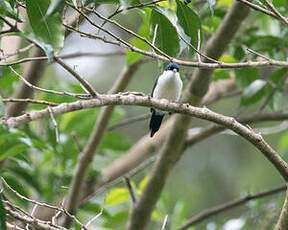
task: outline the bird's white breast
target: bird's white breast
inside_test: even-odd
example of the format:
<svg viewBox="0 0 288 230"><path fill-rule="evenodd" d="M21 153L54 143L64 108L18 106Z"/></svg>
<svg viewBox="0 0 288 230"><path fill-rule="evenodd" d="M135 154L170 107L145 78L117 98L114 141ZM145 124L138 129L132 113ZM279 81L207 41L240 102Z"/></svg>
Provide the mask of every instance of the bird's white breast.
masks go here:
<svg viewBox="0 0 288 230"><path fill-rule="evenodd" d="M180 99L182 87L182 81L178 72L168 71L164 71L164 73L159 77L152 96L155 98L159 99L163 98L167 99L171 101L177 101Z"/></svg>

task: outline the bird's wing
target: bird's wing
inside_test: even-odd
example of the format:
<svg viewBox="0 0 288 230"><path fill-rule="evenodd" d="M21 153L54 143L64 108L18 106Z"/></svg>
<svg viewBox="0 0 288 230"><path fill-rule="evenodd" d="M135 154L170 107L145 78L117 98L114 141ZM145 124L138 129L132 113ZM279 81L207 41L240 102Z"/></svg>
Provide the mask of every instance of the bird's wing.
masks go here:
<svg viewBox="0 0 288 230"><path fill-rule="evenodd" d="M153 94L157 84L159 77L158 77L155 82L151 93L151 97L153 97ZM152 111L156 111L152 108L150 110L152 114L154 112Z"/></svg>
<svg viewBox="0 0 288 230"><path fill-rule="evenodd" d="M158 77L155 82L152 90L151 95L153 98L153 94L157 84L159 77Z"/></svg>

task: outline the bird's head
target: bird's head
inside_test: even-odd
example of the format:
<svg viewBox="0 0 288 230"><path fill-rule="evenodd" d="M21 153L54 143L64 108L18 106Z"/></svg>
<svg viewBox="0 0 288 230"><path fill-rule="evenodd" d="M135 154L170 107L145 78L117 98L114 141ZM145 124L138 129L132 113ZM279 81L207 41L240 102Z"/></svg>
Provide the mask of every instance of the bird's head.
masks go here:
<svg viewBox="0 0 288 230"><path fill-rule="evenodd" d="M165 69L165 71L173 71L174 73L179 72L179 68L178 64L172 62L170 63L169 64Z"/></svg>

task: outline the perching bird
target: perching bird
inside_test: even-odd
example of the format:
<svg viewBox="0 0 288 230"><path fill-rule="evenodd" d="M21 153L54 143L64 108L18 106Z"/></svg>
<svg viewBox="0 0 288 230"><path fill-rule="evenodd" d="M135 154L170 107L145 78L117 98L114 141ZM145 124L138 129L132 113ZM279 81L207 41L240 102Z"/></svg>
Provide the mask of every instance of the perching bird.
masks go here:
<svg viewBox="0 0 288 230"><path fill-rule="evenodd" d="M180 98L182 87L183 84L179 74L179 66L175 63L171 62L165 69L162 75L159 76L156 81L153 88L151 96L156 99L160 99L164 98L170 101L178 101ZM151 112L152 114L149 127L151 131L150 137L154 137L153 136L159 129L161 125L163 118L165 114L163 111L156 110L152 108L151 107Z"/></svg>

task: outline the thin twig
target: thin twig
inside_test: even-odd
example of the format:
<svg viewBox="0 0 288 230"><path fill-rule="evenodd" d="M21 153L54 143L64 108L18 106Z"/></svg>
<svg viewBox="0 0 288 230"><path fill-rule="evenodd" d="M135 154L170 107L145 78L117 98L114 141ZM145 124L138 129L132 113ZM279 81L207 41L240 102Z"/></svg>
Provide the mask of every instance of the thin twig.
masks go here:
<svg viewBox="0 0 288 230"><path fill-rule="evenodd" d="M223 212L239 206L244 204L252 200L258 199L272 195L282 192L286 190L286 186L282 186L252 195L248 195L242 198L219 205L209 209L203 211L199 214L193 217L189 220L182 226L177 230L183 230L200 223L201 222L206 219Z"/></svg>
<svg viewBox="0 0 288 230"><path fill-rule="evenodd" d="M31 217L33 217L35 212L38 205L36 203L33 207L32 211L31 212ZM25 229L28 230L29 230L29 223L27 224Z"/></svg>
<svg viewBox="0 0 288 230"><path fill-rule="evenodd" d="M111 20L101 15L99 12L96 11L92 12L100 18L107 21L112 24L118 27L128 33L132 35L141 40L147 44L154 50L156 50L160 54L165 57L169 60L172 61L173 58L168 55L164 52L155 46L145 38L139 35L133 31L128 29L117 22L113 20ZM131 47L131 45L127 42L122 39L111 32L98 25L94 22L86 15L78 9L76 8L71 4L68 5L73 8L75 10L80 14L85 17L86 20L92 25L99 29L108 34L117 40L121 42L129 47Z"/></svg>
<svg viewBox="0 0 288 230"><path fill-rule="evenodd" d="M204 54L200 52L198 52L200 51L196 48L183 37L179 34L180 39L187 45L191 48L193 48L191 49L197 53L197 55L199 55L206 58L206 59L212 61L210 62L218 63L222 65L223 63L215 59L211 58ZM198 63L200 63L199 61Z"/></svg>
<svg viewBox="0 0 288 230"><path fill-rule="evenodd" d="M12 230L26 230L22 228L21 228L14 223L12 224L8 222L6 222L7 227L11 229Z"/></svg>
<svg viewBox="0 0 288 230"><path fill-rule="evenodd" d="M29 50L35 46L34 44L31 44L27 45L27 46L20 49L17 49L15 52L6 54L2 57L4 59L8 58L12 56L18 55ZM1 56L0 59L1 60Z"/></svg>
<svg viewBox="0 0 288 230"><path fill-rule="evenodd" d="M129 178L125 176L124 179L128 189L131 199L133 205L135 205L136 201L136 199L134 191Z"/></svg>
<svg viewBox="0 0 288 230"><path fill-rule="evenodd" d="M80 153L81 152L83 151L83 145L81 144L79 139L75 132L73 131L71 134L74 141Z"/></svg>
<svg viewBox="0 0 288 230"><path fill-rule="evenodd" d="M197 51L198 51L197 54L198 62L201 63L202 61L201 62L201 57L200 53L202 52L200 52L201 46L201 32L199 28L198 31L197 36L198 34L197 39L198 37Z"/></svg>
<svg viewBox="0 0 288 230"><path fill-rule="evenodd" d="M119 56L125 55L125 52L123 51L117 51L113 52L107 53L87 52L79 52L68 54L60 55L57 57L64 59L77 58L85 56L86 57L100 57ZM48 57L46 56L41 56L39 57L31 57L23 58L21 59L8 62L0 62L0 66L8 66L34 61L44 61L48 60ZM52 62L54 62L53 60Z"/></svg>
<svg viewBox="0 0 288 230"><path fill-rule="evenodd" d="M91 219L86 223L85 227L88 228L89 225L93 222L99 217L103 214L105 204L105 200L104 198L103 204L99 213Z"/></svg>
<svg viewBox="0 0 288 230"><path fill-rule="evenodd" d="M127 177L131 177L148 167L151 163L155 161L156 157L152 157L143 162L141 164L134 168L123 176L118 177L114 180L113 180L108 183L104 183L98 188L88 196L82 201L81 202L80 206L82 206L88 202L90 200L96 196L98 196L106 191L117 184L123 182L123 178L126 176Z"/></svg>
<svg viewBox="0 0 288 230"><path fill-rule="evenodd" d="M165 230L168 219L168 215L165 215L165 217L162 225L161 230Z"/></svg>
<svg viewBox="0 0 288 230"><path fill-rule="evenodd" d="M288 19L286 18L282 15L281 14L274 6L269 0L263 0L267 6L271 9L271 11L275 13L275 16L276 14L278 18L286 24L288 25Z"/></svg>
<svg viewBox="0 0 288 230"><path fill-rule="evenodd" d="M50 114L50 117L54 126L55 130L56 138L56 142L59 143L59 133L58 126L56 121L52 110L50 106L48 106L48 110Z"/></svg>
<svg viewBox="0 0 288 230"><path fill-rule="evenodd" d="M87 91L92 97L96 97L97 95L97 93L93 88L88 81L87 81L81 76L76 72L62 60L62 59L58 57L54 57L54 60L70 73L80 82L81 86L83 86L85 91Z"/></svg>
<svg viewBox="0 0 288 230"><path fill-rule="evenodd" d="M18 197L21 199L34 204L40 206L52 209L63 212L64 213L77 223L79 226L85 230L87 230L85 226L73 215L72 215L63 208L60 208L56 206L51 205L44 203L39 202L35 200L30 199L22 195L12 188L6 181L3 177L1 177L3 184L13 193Z"/></svg>
<svg viewBox="0 0 288 230"><path fill-rule="evenodd" d="M35 86L29 82L22 76L10 66L7 67L22 81L29 87L35 90L41 91L47 93L59 95L66 96L70 96L83 99L86 99L90 97L90 95L84 94L76 94L63 91L65 92L58 91L52 90L50 90L46 89Z"/></svg>
<svg viewBox="0 0 288 230"><path fill-rule="evenodd" d="M119 8L121 8L120 4L119 6L111 15L107 17L107 19L111 19L112 18L118 14L126 11L138 8L141 8L156 4L156 3L164 1L168 1L166 0L157 0L155 1L154 1L146 3L142 3L138 5L132 6L122 9ZM107 23L107 20L106 20L99 26L102 27ZM93 12L95 11L93 10L91 10L86 8L88 11ZM97 33L98 35L100 30L100 28Z"/></svg>
<svg viewBox="0 0 288 230"><path fill-rule="evenodd" d="M27 98L23 99L13 98L4 98L1 100L5 103L20 102L20 103L24 102L28 103L39 104L51 106L55 106L59 105L58 103L50 102L42 100L38 100Z"/></svg>
<svg viewBox="0 0 288 230"><path fill-rule="evenodd" d="M112 125L108 127L108 131L109 131L122 127L126 125L129 125L139 121L146 120L151 117L151 114L149 113L145 113L147 114L143 114L136 116L130 118L124 119L115 124Z"/></svg>
<svg viewBox="0 0 288 230"><path fill-rule="evenodd" d="M188 104L182 104L170 102L166 100L159 100L146 96L136 96L135 94L119 93L118 94L106 95L99 95L96 99L76 101L76 102L62 104L51 108L55 114L68 113L66 112L72 111L105 106L108 105L134 105L149 107L165 111L185 114L194 117L207 120L218 124L232 130L250 142L262 152L265 157L269 160L282 176L285 180L288 179L288 165L274 149L265 141L261 135L254 132L250 129L238 122L237 122L235 118L222 115L214 112L206 108L195 107ZM20 116L0 120L0 124L5 124L11 127L14 127L20 124L49 116L49 111L45 109L38 111L33 111Z"/></svg>
<svg viewBox="0 0 288 230"><path fill-rule="evenodd" d="M14 25L7 20L5 19L6 18L0 15L0 20L1 20L9 26L12 30L13 31L18 31L17 27L14 26L16 25Z"/></svg>
<svg viewBox="0 0 288 230"><path fill-rule="evenodd" d="M160 25L156 24L154 30L153 34L152 45L155 46L156 36L157 38L158 26ZM154 52L156 52L155 49Z"/></svg>
<svg viewBox="0 0 288 230"><path fill-rule="evenodd" d="M203 63L187 61L179 59L173 58L173 62L183 66L193 67L203 69L235 69L249 67L262 67L275 65L274 66L288 67L288 61L282 61L273 59L269 59L269 61L252 61L236 63L225 63L214 60L205 55L201 54L201 56L206 58L214 63L201 62ZM132 51L148 57L167 62L171 60L164 56L157 54L154 52L145 51L138 48L126 42L118 37L114 40L109 39L106 37L98 36L81 31L68 25L64 24L67 29L78 33L83 36L93 39L98 39L103 41L103 42L112 44L128 49ZM38 60L47 60L47 57L38 57L34 58L24 58L19 60L6 63L0 63L0 66L11 66L11 65L23 63ZM190 44L182 39L186 44ZM195 51L196 50L194 46Z"/></svg>
<svg viewBox="0 0 288 230"><path fill-rule="evenodd" d="M265 108L269 103L270 102L277 91L283 84L286 80L286 78L284 77L282 78L281 78L277 84L270 93L267 97L265 101L263 103L259 109L259 112L263 111Z"/></svg>
<svg viewBox="0 0 288 230"><path fill-rule="evenodd" d="M262 54L249 48L248 48L245 50L249 51L249 52L254 54L258 56L263 58L264 59L268 61L270 61L270 58L269 58Z"/></svg>
<svg viewBox="0 0 288 230"><path fill-rule="evenodd" d="M264 8L259 6L259 5L254 4L248 0L236 0L245 4L251 8L255 10L265 14L271 16L276 19L279 19L276 14Z"/></svg>

